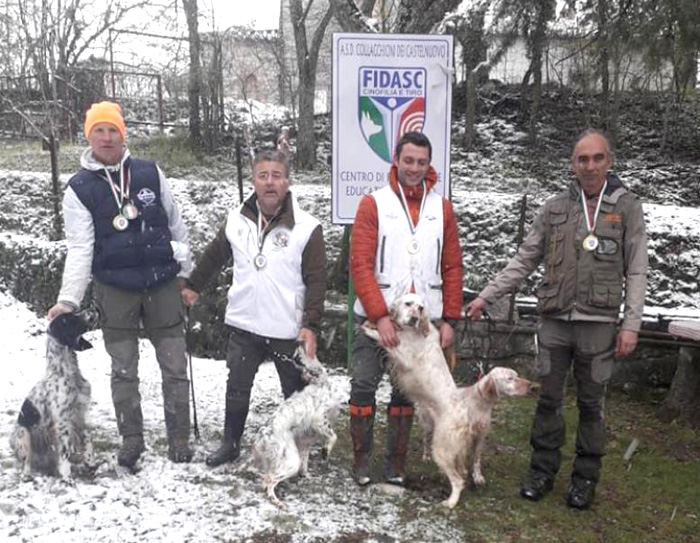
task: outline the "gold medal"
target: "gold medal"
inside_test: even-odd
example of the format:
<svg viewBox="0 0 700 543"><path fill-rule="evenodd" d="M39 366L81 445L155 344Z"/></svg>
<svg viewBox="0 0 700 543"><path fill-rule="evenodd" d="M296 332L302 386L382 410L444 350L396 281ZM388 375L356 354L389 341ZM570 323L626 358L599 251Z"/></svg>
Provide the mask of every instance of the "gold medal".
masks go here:
<svg viewBox="0 0 700 543"><path fill-rule="evenodd" d="M115 230L120 231L124 231L128 228L129 224L128 220L125 216L120 213L114 217L112 223Z"/></svg>
<svg viewBox="0 0 700 543"><path fill-rule="evenodd" d="M127 202L122 206L121 214L129 220L133 220L137 218L139 214L138 208L131 202Z"/></svg>
<svg viewBox="0 0 700 543"><path fill-rule="evenodd" d="M590 234L584 238L582 245L584 250L590 252L595 250L599 246L599 241L598 237L593 234Z"/></svg>
<svg viewBox="0 0 700 543"><path fill-rule="evenodd" d="M258 253L254 259L254 263L255 267L259 270L265 267L267 262L267 259L265 255L261 253Z"/></svg>

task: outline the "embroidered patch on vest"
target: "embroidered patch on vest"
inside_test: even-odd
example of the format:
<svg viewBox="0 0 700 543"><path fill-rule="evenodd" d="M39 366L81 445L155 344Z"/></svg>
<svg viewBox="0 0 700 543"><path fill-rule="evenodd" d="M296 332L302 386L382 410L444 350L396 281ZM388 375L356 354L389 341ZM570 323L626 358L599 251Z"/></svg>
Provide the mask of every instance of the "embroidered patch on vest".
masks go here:
<svg viewBox="0 0 700 543"><path fill-rule="evenodd" d="M155 203L156 197L155 193L151 189L147 188L142 188L136 195L137 199L142 203L144 207L149 207Z"/></svg>
<svg viewBox="0 0 700 543"><path fill-rule="evenodd" d="M289 236L287 232L277 232L273 240L273 243L276 247L283 248L287 247L289 244Z"/></svg>
<svg viewBox="0 0 700 543"><path fill-rule="evenodd" d="M622 223L622 217L620 214L614 213L607 213L603 215L603 220L604 222L615 223Z"/></svg>

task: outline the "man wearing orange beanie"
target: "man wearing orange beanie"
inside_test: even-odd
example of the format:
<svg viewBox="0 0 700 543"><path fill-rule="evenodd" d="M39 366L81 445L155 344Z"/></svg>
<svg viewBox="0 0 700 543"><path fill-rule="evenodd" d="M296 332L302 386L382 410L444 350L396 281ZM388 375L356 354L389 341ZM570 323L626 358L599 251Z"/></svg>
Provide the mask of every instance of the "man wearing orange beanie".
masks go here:
<svg viewBox="0 0 700 543"><path fill-rule="evenodd" d="M117 459L120 465L133 469L145 449L138 374L138 338L141 322L155 350L162 374L165 418L168 439L168 457L175 462L189 462L193 454L189 446L189 382L187 376L180 282L190 275L192 265L189 253L188 234L163 173L153 161L132 158L125 144L126 129L120 105L105 101L91 105L86 114L84 131L89 144L81 158L81 169L70 179L64 195L63 210L68 250L58 302L48 312L49 320L64 312L78 311L91 276L106 348L112 360L111 387L118 428L123 440Z"/></svg>

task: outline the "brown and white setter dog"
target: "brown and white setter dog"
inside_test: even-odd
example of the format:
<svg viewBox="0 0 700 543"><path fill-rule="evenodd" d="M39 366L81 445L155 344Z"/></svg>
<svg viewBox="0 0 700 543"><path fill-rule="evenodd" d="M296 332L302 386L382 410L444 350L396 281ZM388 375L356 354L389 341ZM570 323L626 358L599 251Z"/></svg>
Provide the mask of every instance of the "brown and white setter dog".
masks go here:
<svg viewBox="0 0 700 543"><path fill-rule="evenodd" d="M262 483L270 500L277 505L282 505L274 490L279 483L296 475L304 475L308 470L308 461L312 446L318 443L323 444L323 454L327 459L338 439L332 427L340 408L340 401L333 392L325 369L316 357L310 359L300 346L293 356L278 355L281 359L286 359L302 371L302 377L307 383L303 389L294 393L279 406L269 420L258 432L252 448L254 465L261 476Z"/></svg>
<svg viewBox="0 0 700 543"><path fill-rule="evenodd" d="M500 397L525 396L530 391L530 382L519 377L514 370L502 367L494 368L474 385L466 387L457 387L451 374L440 345L439 333L426 314L422 300L418 294L404 294L391 307L391 316L397 328L400 342L398 346L387 350L391 362L390 370L395 382L403 392L418 408L418 419L432 457L440 469L449 479L451 486L451 495L441 504L449 508L454 508L465 485L466 478L469 472L475 485L482 485L486 482L481 470L481 460L486 438L490 431L492 408ZM368 322L363 327L364 332L374 339L378 339L377 331Z"/></svg>
<svg viewBox="0 0 700 543"><path fill-rule="evenodd" d="M88 323L74 312L58 315L48 327L45 376L30 390L21 408L15 428L10 438L11 447L16 457L22 465L22 474L26 478L34 472L59 477L68 484L72 482L72 466L80 466L92 469L92 447L86 431L86 416L90 402L91 386L80 372L76 352L90 348L91 344L81 337L88 329Z"/></svg>

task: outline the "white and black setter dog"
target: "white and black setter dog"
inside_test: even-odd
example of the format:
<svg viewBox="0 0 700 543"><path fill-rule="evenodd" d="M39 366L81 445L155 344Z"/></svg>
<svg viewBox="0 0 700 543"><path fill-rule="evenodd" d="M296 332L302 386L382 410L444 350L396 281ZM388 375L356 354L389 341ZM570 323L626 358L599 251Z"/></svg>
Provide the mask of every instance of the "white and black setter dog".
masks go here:
<svg viewBox="0 0 700 543"><path fill-rule="evenodd" d="M326 371L316 357L310 359L300 346L292 357L280 355L302 371L302 377L308 384L300 391L296 392L281 404L266 425L259 430L253 445L253 462L262 479L262 483L270 500L277 505L283 504L275 494L275 488L279 483L296 475L304 475L308 469L308 460L312 446L322 442L324 456L329 457L337 438L332 425L338 414L340 403L333 393Z"/></svg>
<svg viewBox="0 0 700 543"><path fill-rule="evenodd" d="M86 431L86 415L89 407L91 388L89 382L82 376L78 364L76 352L90 348L91 344L80 336L88 330L88 323L74 312L58 315L48 327L45 376L30 390L21 408L16 426L10 438L10 443L16 457L21 462L23 476L28 477L34 472L59 477L69 484L72 480L71 469L73 465L93 470L92 447Z"/></svg>

